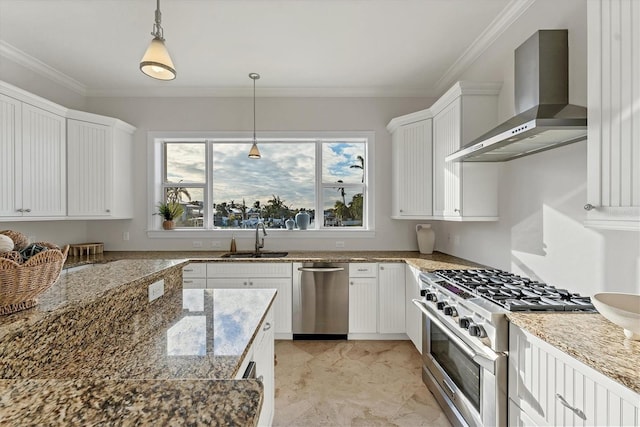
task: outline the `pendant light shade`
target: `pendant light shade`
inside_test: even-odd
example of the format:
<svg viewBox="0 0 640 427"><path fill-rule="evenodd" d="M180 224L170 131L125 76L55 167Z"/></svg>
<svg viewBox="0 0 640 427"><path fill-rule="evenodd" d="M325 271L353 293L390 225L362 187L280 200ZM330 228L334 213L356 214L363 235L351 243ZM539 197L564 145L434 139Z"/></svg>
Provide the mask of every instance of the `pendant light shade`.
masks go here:
<svg viewBox="0 0 640 427"><path fill-rule="evenodd" d="M155 12L155 21L151 35L154 36L140 63L140 70L145 74L153 78L161 80L173 80L176 76L176 70L164 42L163 31L161 23L160 0L157 0L157 8Z"/></svg>
<svg viewBox="0 0 640 427"><path fill-rule="evenodd" d="M253 143L248 155L249 158L254 159L260 159L261 155L257 145L255 120L256 116L255 101L255 81L260 78L260 75L256 73L250 73L249 76L253 81Z"/></svg>

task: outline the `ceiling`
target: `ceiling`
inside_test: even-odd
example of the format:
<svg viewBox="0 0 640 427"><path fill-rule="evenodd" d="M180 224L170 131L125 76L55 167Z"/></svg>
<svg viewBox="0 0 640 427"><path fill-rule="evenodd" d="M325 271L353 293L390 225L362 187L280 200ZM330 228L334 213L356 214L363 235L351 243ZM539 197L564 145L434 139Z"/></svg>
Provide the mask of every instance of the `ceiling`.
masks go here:
<svg viewBox="0 0 640 427"><path fill-rule="evenodd" d="M35 70L84 95L92 96L151 95L190 95L245 96L251 93L252 81L247 77L250 72L261 73L257 88L258 96L439 96L458 76L534 0L161 0L162 22L167 46L177 70L177 78L169 82L156 81L140 73L138 64L151 38L156 0L0 0L0 60L11 60Z"/></svg>

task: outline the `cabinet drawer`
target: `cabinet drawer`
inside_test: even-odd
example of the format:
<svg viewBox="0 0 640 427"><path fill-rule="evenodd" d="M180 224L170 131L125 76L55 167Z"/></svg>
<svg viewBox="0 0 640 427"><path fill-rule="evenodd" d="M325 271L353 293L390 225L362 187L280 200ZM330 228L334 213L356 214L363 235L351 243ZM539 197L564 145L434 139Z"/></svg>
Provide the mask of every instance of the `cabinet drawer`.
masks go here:
<svg viewBox="0 0 640 427"><path fill-rule="evenodd" d="M240 263L221 262L217 263L206 263L207 278L220 278L227 277L234 278L241 277L245 278L252 277L259 277L264 278L279 277L290 278L292 275L292 263Z"/></svg>
<svg viewBox="0 0 640 427"><path fill-rule="evenodd" d="M349 277L377 277L377 263L349 263Z"/></svg>
<svg viewBox="0 0 640 427"><path fill-rule="evenodd" d="M206 287L206 279L204 278L186 278L184 279L183 280L183 289L205 289Z"/></svg>
<svg viewBox="0 0 640 427"><path fill-rule="evenodd" d="M206 263L191 263L183 267L183 277L193 277L206 278Z"/></svg>

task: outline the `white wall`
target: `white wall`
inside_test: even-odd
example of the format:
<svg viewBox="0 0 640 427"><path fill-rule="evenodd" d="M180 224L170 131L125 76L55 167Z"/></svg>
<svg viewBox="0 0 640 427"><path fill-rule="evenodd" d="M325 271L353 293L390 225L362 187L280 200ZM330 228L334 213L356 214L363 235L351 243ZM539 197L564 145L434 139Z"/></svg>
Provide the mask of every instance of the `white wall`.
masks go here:
<svg viewBox="0 0 640 427"><path fill-rule="evenodd" d="M345 250L416 250L415 222L391 221L391 138L385 127L392 118L425 108L434 100L423 98L258 98L256 103L258 138L261 131L375 131L375 137L375 212L376 232L373 238L353 238L307 239L279 237L274 232L266 238L266 250L336 250L336 240L345 241ZM103 241L107 250L193 250L193 240L203 241L203 248L211 248L212 238L178 239L147 239L147 131L252 131L252 98L90 98L87 102L87 110L94 113L117 117L138 127L134 137L135 177L134 188L135 200L135 219L128 221L107 221L91 222L88 227L89 239L93 241ZM247 231L236 235L239 249L248 250L253 247L253 233ZM122 241L123 230L130 233L130 241ZM223 241L223 249L229 242Z"/></svg>
<svg viewBox="0 0 640 427"><path fill-rule="evenodd" d="M589 229L582 226L586 216L583 206L586 202L586 141L504 163L501 172L500 197L500 221L496 223L435 223L437 249L488 265L521 274L585 294L591 294L603 290L640 293L640 233ZM513 87L513 50L538 29L565 28L569 29L570 81L570 102L586 106L587 96L586 51L586 2L582 0L553 1L553 13L548 13L550 0L538 0L462 77L469 80L505 80L500 97L500 117L505 120L514 114Z"/></svg>

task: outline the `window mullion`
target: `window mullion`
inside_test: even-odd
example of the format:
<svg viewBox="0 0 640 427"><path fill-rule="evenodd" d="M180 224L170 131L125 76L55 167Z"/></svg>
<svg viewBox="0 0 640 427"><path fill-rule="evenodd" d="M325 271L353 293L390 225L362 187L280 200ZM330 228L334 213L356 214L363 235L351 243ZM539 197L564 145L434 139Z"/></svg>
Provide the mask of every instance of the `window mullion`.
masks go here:
<svg viewBox="0 0 640 427"><path fill-rule="evenodd" d="M315 181L316 187L315 214L314 229L320 229L324 228L323 189L322 181L323 171L322 146L322 140L316 140L315 152L316 160Z"/></svg>

